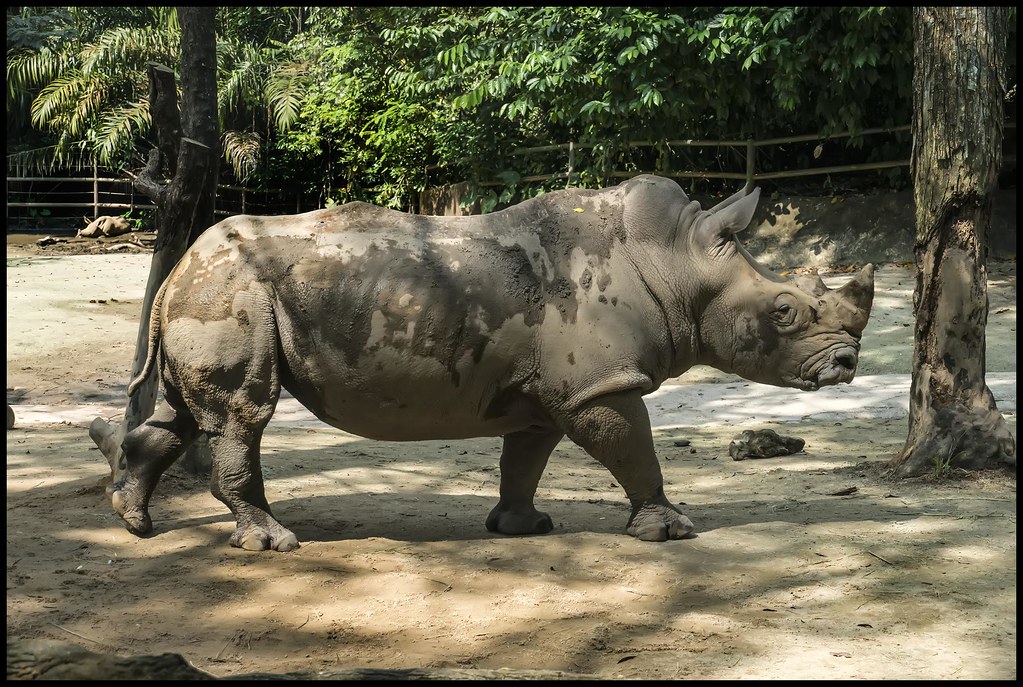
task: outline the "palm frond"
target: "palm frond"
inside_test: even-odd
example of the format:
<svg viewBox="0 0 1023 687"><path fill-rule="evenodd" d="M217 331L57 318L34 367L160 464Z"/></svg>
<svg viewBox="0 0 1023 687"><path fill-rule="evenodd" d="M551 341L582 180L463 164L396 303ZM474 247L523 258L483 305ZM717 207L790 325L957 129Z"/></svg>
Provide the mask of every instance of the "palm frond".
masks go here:
<svg viewBox="0 0 1023 687"><path fill-rule="evenodd" d="M236 178L240 181L244 182L256 171L260 157L260 150L262 141L260 135L256 132L225 131L222 136L222 146L225 159L232 167Z"/></svg>
<svg viewBox="0 0 1023 687"><path fill-rule="evenodd" d="M151 127L151 119L148 100L142 100L126 106L111 109L103 118L96 128L95 148L99 161L105 165L112 165L118 153L132 149L137 138L145 135Z"/></svg>
<svg viewBox="0 0 1023 687"><path fill-rule="evenodd" d="M150 7L153 19L153 24L160 30L171 33L180 32L180 24L176 7L158 6L156 7Z"/></svg>
<svg viewBox="0 0 1023 687"><path fill-rule="evenodd" d="M17 53L8 55L6 72L8 99L12 98L19 92L30 91L49 82L74 65L74 57L65 53L56 53L44 47L37 52L22 51Z"/></svg>
<svg viewBox="0 0 1023 687"><path fill-rule="evenodd" d="M224 112L253 105L257 103L268 68L264 57L254 45L232 42L227 45L223 61L224 67L220 78L219 95L219 105Z"/></svg>
<svg viewBox="0 0 1023 687"><path fill-rule="evenodd" d="M250 63L239 63L231 71L227 72L226 77L220 84L218 90L219 109L224 110L236 109L245 98L247 81L251 80Z"/></svg>
<svg viewBox="0 0 1023 687"><path fill-rule="evenodd" d="M109 85L107 81L94 75L83 83L77 105L70 114L76 131L81 131L101 112L109 90Z"/></svg>
<svg viewBox="0 0 1023 687"><path fill-rule="evenodd" d="M85 140L74 140L66 139L58 144L54 162L55 166L67 169L82 169L92 164L93 155Z"/></svg>
<svg viewBox="0 0 1023 687"><path fill-rule="evenodd" d="M42 174L49 173L54 167L56 145L11 153L7 155L7 176L28 176L35 173Z"/></svg>
<svg viewBox="0 0 1023 687"><path fill-rule="evenodd" d="M100 35L94 43L87 44L81 51L81 69L86 75L98 70L110 74L124 73L125 69L136 70L144 67L147 61L165 61L177 54L180 37L180 32L173 33L151 29L142 29L121 27L108 30Z"/></svg>
<svg viewBox="0 0 1023 687"><path fill-rule="evenodd" d="M274 122L279 130L285 131L298 119L298 115L306 90L308 70L308 63L290 63L280 67L271 74L267 81L264 93L267 103L274 116Z"/></svg>
<svg viewBox="0 0 1023 687"><path fill-rule="evenodd" d="M32 103L31 108L31 120L34 125L40 128L50 126L59 112L64 112L75 107L77 103L85 82L80 71L74 70L69 70L54 79L44 87Z"/></svg>

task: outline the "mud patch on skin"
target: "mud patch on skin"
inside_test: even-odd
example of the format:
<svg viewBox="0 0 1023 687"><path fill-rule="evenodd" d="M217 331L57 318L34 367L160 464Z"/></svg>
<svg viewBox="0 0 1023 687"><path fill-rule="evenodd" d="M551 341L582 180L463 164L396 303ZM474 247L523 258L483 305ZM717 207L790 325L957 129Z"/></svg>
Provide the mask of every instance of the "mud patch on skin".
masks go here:
<svg viewBox="0 0 1023 687"><path fill-rule="evenodd" d="M621 189L606 191L558 191L486 217L446 218L412 216L363 204L281 218L234 217L205 240L218 247L207 255L193 253L192 281L196 283L177 315L210 322L234 315L227 298L245 280L258 279L272 295L282 351L281 375L307 399L321 395L323 379L345 380L354 373L362 383L380 374L381 354L390 350L403 367L433 360L446 368L453 387L463 384L463 373L481 360L495 343L494 333L517 317L526 329L539 327L551 314L566 324L575 324L583 292L605 291L611 282L611 254L619 244L615 230L622 230Z"/></svg>
<svg viewBox="0 0 1023 687"><path fill-rule="evenodd" d="M225 320L205 322L185 317L172 320L165 327L164 338L173 341L174 355L188 361L188 367L204 369L232 369L244 363L251 343L249 334L236 318L230 318Z"/></svg>
<svg viewBox="0 0 1023 687"><path fill-rule="evenodd" d="M560 278L551 284L548 290L549 297L548 302L554 305L558 310L564 323L576 323L579 302L576 297L576 289L573 283L568 279L564 278Z"/></svg>
<svg viewBox="0 0 1023 687"><path fill-rule="evenodd" d="M580 278L580 284L584 290L589 290L592 284L593 278L592 273L589 268L586 268Z"/></svg>
<svg viewBox="0 0 1023 687"><path fill-rule="evenodd" d="M495 239L422 243L415 251L371 241L363 254L344 263L338 260L309 258L306 244L280 243L280 239L259 239L242 248L274 282L277 299L292 328L311 333L310 338L342 351L346 364L355 368L364 356L388 347L444 363L457 384L457 364L467 352L477 362L491 339L489 335L518 314L529 327L544 321L545 288L524 250L516 245L503 245ZM299 357L317 356L317 345L298 339ZM301 264L301 271L290 268Z"/></svg>
<svg viewBox="0 0 1023 687"><path fill-rule="evenodd" d="M204 323L220 321L235 316L238 307L238 297L250 289L261 291L263 287L251 267L232 256L242 255L237 247L223 247L207 259L196 253L191 253L172 272L164 299L164 307L169 321L178 318L190 318Z"/></svg>

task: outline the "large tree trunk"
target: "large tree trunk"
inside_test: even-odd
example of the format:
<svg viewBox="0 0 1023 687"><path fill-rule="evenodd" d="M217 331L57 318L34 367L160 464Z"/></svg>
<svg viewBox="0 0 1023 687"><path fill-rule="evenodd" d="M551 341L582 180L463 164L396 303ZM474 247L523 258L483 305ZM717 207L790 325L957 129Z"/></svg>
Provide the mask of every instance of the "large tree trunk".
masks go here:
<svg viewBox="0 0 1023 687"><path fill-rule="evenodd" d="M985 331L988 314L986 258L992 192L996 189L1001 157L1006 41L1010 22L1007 7L927 7L914 9L914 58L913 175L916 219L914 315L916 322L908 438L896 461L896 474L907 476L945 472L952 468L980 469L1015 465L1015 442L985 382Z"/></svg>
<svg viewBox="0 0 1023 687"><path fill-rule="evenodd" d="M216 70L215 7L178 7L178 15L182 31L181 44L182 104L179 117L173 71L155 63L149 66L151 111L158 136L159 147L151 151L147 166L135 182L136 188L153 199L158 208L157 237L141 313L135 356L131 370L131 380L141 374L147 354L150 315L156 292L193 239L214 223L214 206L219 159ZM155 365L153 371L128 402L122 424L114 426L97 417L90 428L90 435L104 453L111 468L111 485L117 482L123 469L122 441L125 435L153 414L159 383ZM204 461L193 452L185 459L193 469ZM164 164L172 178L166 186L159 182Z"/></svg>

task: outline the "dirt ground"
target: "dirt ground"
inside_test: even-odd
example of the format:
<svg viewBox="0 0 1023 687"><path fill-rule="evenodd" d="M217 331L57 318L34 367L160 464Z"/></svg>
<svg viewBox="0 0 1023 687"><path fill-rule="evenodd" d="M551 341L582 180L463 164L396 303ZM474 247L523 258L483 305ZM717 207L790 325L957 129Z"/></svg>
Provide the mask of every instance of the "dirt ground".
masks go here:
<svg viewBox="0 0 1023 687"><path fill-rule="evenodd" d="M696 538L662 543L643 543L624 534L628 503L609 473L567 440L559 444L541 481L536 503L554 517L555 531L543 536L506 537L488 532L482 523L497 499L499 439L397 443L370 441L321 425L292 401L283 401L262 442L267 493L276 515L303 543L294 553L246 552L227 546L235 522L202 480L173 469L161 482L152 502L155 535L142 540L126 532L103 493L108 467L86 432L92 417L119 418L150 256L132 249L87 255L63 245L39 250L24 236L7 236L7 396L19 419L7 436L7 638L52 638L123 655L174 652L213 675L366 667L558 670L607 678L1010 679L1016 678L1016 482L1002 473L889 481L883 467L904 442L912 333L912 268L887 264L879 269L875 311L864 337L859 376L853 384L810 393L764 387L701 367L648 398L667 493L698 526ZM991 263L987 367L990 385L1015 436L1016 264ZM728 445L741 429L764 427L806 440L805 450L792 456L738 463L729 457ZM849 275L823 275L832 287Z"/></svg>

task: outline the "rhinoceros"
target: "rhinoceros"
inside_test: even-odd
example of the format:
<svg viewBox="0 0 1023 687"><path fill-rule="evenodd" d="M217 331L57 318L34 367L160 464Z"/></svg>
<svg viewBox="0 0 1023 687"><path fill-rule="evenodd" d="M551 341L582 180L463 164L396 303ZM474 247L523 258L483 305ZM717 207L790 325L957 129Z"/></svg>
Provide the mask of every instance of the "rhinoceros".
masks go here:
<svg viewBox="0 0 1023 687"><path fill-rule="evenodd" d="M128 387L131 395L158 362L165 396L151 418L124 437L124 477L110 488L113 508L138 536L152 531L148 503L162 473L200 433L207 433L212 456L211 491L237 518L229 544L247 549L288 551L300 546L297 537L272 516L261 473L260 442L283 387L323 422L365 438L402 441L502 436L499 500L484 522L488 530L511 535L547 533L553 519L533 506L536 487L555 446L566 436L607 468L632 502L625 532L648 542L682 538L694 531L694 524L665 497L644 396L699 363L758 382L809 390L852 380L873 297L873 265L868 265L842 287L831 291L818 277L785 278L758 264L734 236L750 223L760 192L739 193L706 211L671 180L645 174L604 190L572 189L548 193L492 214L464 217L421 217L358 202L291 216L234 216L204 231L160 287L152 311L146 367Z"/></svg>
<svg viewBox="0 0 1023 687"><path fill-rule="evenodd" d="M126 218L117 216L99 216L88 224L84 229L80 229L76 234L76 238L114 237L128 233L132 230L132 225Z"/></svg>

